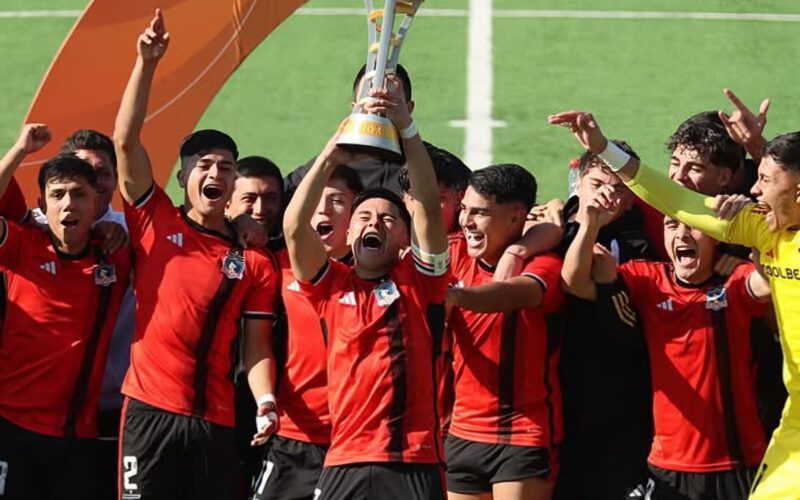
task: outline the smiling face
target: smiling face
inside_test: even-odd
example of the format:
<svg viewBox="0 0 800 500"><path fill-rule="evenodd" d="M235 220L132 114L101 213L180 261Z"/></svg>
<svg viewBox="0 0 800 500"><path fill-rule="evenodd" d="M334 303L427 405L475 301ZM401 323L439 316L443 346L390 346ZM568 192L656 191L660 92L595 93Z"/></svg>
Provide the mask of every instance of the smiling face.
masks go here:
<svg viewBox="0 0 800 500"><path fill-rule="evenodd" d="M714 164L705 156L699 154L696 150L679 145L673 152L671 156L669 170L669 178L694 191L711 196L715 196L723 192L732 179L733 173L730 168L722 167Z"/></svg>
<svg viewBox="0 0 800 500"><path fill-rule="evenodd" d="M376 197L367 199L358 206L352 216L347 234L347 242L351 246L355 259L356 269L360 276L370 278L379 277L387 273L398 260L401 251L409 246L409 229L400 214L400 209L388 200Z"/></svg>
<svg viewBox="0 0 800 500"><path fill-rule="evenodd" d="M687 283L700 284L712 276L716 255L717 243L714 239L671 218L665 216L664 223L664 237L665 245L668 255L674 266L676 276Z"/></svg>
<svg viewBox="0 0 800 500"><path fill-rule="evenodd" d="M196 212L201 218L222 218L228 201L233 191L235 179L235 160L232 152L222 149L213 149L205 153L188 158L183 162L184 166L178 173L179 184L185 189L185 203L188 212Z"/></svg>
<svg viewBox="0 0 800 500"><path fill-rule="evenodd" d="M800 174L794 172L785 168L771 156L764 156L758 168L758 179L752 188L751 193L761 203L767 206L769 211L765 217L771 231L778 231L800 225Z"/></svg>
<svg viewBox="0 0 800 500"><path fill-rule="evenodd" d="M77 177L70 178L54 178L46 183L43 195L43 210L46 216L48 225L53 236L63 249L70 252L82 250L88 243L91 225L95 217L96 203L96 196L95 189L84 177Z"/></svg>
<svg viewBox="0 0 800 500"><path fill-rule="evenodd" d="M276 228L280 223L280 219L282 203L282 194L279 180L272 177L240 177L235 179L234 189L226 209L226 214L232 218L242 214L247 214L264 226L269 233L273 233Z"/></svg>
<svg viewBox="0 0 800 500"><path fill-rule="evenodd" d="M311 219L311 225L319 234L329 256L336 259L343 257L351 250L348 244L348 228L350 224L350 208L353 202L355 195L347 186L344 180L340 179L329 180L324 189L320 201L314 214Z"/></svg>
<svg viewBox="0 0 800 500"><path fill-rule="evenodd" d="M496 265L507 246L520 238L527 213L526 207L520 203L496 203L493 198L481 195L469 185L461 202L459 221L467 243L467 250L470 257L482 260L491 266Z"/></svg>

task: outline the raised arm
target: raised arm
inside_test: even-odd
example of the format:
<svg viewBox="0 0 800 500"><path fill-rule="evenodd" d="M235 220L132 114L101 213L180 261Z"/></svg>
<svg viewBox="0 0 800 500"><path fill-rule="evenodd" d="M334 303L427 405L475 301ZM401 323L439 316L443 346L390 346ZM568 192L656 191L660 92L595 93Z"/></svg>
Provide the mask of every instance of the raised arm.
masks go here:
<svg viewBox="0 0 800 500"><path fill-rule="evenodd" d="M767 122L767 114L770 103L769 99L764 99L760 105L758 115L753 114L750 110L731 90L726 88L722 91L735 107L734 111L729 115L722 111L718 113L730 137L737 143L743 146L756 162L760 162L762 154L762 149L765 143L763 132Z"/></svg>
<svg viewBox="0 0 800 500"><path fill-rule="evenodd" d="M328 258L325 248L319 235L311 225L311 219L321 198L325 186L336 167L347 163L350 158L349 153L336 145L339 135L339 131L330 139L322 153L318 157L301 182L285 211L283 221L283 229L293 274L301 281L311 281L324 266Z"/></svg>
<svg viewBox="0 0 800 500"><path fill-rule="evenodd" d="M731 239L731 227L736 221L720 220L713 209L715 205L714 199L692 191L670 180L665 174L645 165L640 165L636 159L627 155L623 151L607 140L591 113L576 111L570 111L548 117L550 124L563 125L570 129L584 148L598 155L626 184L636 195L661 212L670 216L719 240L754 247L760 245L755 240L757 235L749 235L744 231L737 231L737 237Z"/></svg>
<svg viewBox="0 0 800 500"><path fill-rule="evenodd" d="M124 93L116 119L113 137L116 151L119 183L121 194L127 202L133 203L140 199L154 183L151 164L146 151L141 142L140 134L145 120L151 84L159 61L168 47L169 36L160 10L156 10L155 15L146 29L138 38L137 47L138 56Z"/></svg>
<svg viewBox="0 0 800 500"><path fill-rule="evenodd" d="M48 127L44 124L35 123L24 125L18 138L15 143L0 161L0 197L4 196L16 170L26 156L44 147L51 140L51 135Z"/></svg>
<svg viewBox="0 0 800 500"><path fill-rule="evenodd" d="M602 257L604 252L595 244L600 230L615 215L615 211L620 209L620 199L617 191L607 185L601 187L589 203L582 204L578 215L579 223L579 228L565 255L564 262L561 273L562 288L568 293L582 299L595 301L597 295L596 282L597 278L593 273L593 263L597 253Z"/></svg>
<svg viewBox="0 0 800 500"><path fill-rule="evenodd" d="M412 244L424 253L436 255L445 253L448 248L447 237L442 218L437 179L430 158L411 117L401 88L393 76L387 79L388 90L371 91L371 100L365 106L365 112L387 115L400 132L406 157L411 191L414 195L414 202L412 228Z"/></svg>

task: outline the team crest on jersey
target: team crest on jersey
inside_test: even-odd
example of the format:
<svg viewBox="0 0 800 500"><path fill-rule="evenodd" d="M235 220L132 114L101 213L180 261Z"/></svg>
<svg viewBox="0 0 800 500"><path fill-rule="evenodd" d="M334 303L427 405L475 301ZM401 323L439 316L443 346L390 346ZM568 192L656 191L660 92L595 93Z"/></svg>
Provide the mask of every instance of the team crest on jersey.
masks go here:
<svg viewBox="0 0 800 500"><path fill-rule="evenodd" d="M706 294L706 308L717 312L728 306L725 286L720 286L708 290Z"/></svg>
<svg viewBox="0 0 800 500"><path fill-rule="evenodd" d="M398 289L393 281L389 280L375 287L374 292L378 305L384 307L388 307L400 297L400 294Z"/></svg>
<svg viewBox="0 0 800 500"><path fill-rule="evenodd" d="M222 272L225 277L229 279L242 279L245 269L245 261L243 255L231 249L223 259Z"/></svg>
<svg viewBox="0 0 800 500"><path fill-rule="evenodd" d="M96 285L103 286L109 286L117 281L114 265L97 265L94 270L94 281Z"/></svg>

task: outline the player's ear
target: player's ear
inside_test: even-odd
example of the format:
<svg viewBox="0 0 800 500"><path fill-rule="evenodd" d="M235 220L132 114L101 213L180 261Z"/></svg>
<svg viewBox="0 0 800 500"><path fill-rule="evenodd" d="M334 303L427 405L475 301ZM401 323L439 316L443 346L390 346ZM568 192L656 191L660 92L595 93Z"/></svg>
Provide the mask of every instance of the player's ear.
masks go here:
<svg viewBox="0 0 800 500"><path fill-rule="evenodd" d="M409 113L409 114L413 114L413 112L415 107L415 103L413 100L409 100L411 101L408 101L407 105Z"/></svg>
<svg viewBox="0 0 800 500"><path fill-rule="evenodd" d="M731 181L733 176L732 170L728 168L722 168L719 176L718 181L719 186L723 188L727 188Z"/></svg>
<svg viewBox="0 0 800 500"><path fill-rule="evenodd" d="M800 204L800 182L796 184L795 202L799 204Z"/></svg>
<svg viewBox="0 0 800 500"><path fill-rule="evenodd" d="M186 189L186 176L183 168L180 168L177 173L176 175L179 185L182 189Z"/></svg>

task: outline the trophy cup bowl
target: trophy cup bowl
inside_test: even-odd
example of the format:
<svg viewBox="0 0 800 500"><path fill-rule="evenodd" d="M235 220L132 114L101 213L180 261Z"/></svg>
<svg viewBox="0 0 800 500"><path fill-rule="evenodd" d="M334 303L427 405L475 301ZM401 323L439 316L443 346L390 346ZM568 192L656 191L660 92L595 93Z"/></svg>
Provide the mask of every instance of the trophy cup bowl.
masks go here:
<svg viewBox="0 0 800 500"><path fill-rule="evenodd" d="M384 88L387 75L395 74L401 48L408 30L423 0L406 1L384 0L384 9L376 9L372 0L365 0L367 15L368 37L368 52L365 76L358 86L355 107L341 129L337 145L352 150L363 152L399 163L403 160L402 144L399 133L391 121L386 117L364 112L364 104L368 102L370 90ZM392 32L397 16L403 16L397 33ZM380 25L377 20L382 20Z"/></svg>

